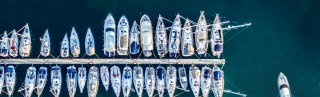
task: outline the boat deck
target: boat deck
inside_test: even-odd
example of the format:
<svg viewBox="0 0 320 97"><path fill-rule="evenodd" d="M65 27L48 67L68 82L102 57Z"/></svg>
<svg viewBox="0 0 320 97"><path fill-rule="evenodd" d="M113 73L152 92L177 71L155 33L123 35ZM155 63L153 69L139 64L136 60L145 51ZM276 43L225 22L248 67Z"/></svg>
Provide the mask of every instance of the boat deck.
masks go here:
<svg viewBox="0 0 320 97"><path fill-rule="evenodd" d="M48 64L164 64L162 65L169 64L167 65L171 64L180 65L186 64L203 65L205 64L212 65L214 64L221 65L225 64L225 59L35 59L29 58L31 59L2 59L0 60L0 64L39 64L43 65Z"/></svg>

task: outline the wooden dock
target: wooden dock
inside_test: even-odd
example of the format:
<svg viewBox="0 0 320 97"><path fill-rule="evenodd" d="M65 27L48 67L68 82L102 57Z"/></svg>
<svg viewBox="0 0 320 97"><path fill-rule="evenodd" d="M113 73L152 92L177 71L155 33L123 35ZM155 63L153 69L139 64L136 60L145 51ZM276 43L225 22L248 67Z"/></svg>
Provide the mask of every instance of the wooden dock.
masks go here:
<svg viewBox="0 0 320 97"><path fill-rule="evenodd" d="M162 65L169 64L181 65L186 64L202 65L206 64L211 65L216 64L221 65L225 64L225 59L1 59L0 62L0 64L164 64Z"/></svg>

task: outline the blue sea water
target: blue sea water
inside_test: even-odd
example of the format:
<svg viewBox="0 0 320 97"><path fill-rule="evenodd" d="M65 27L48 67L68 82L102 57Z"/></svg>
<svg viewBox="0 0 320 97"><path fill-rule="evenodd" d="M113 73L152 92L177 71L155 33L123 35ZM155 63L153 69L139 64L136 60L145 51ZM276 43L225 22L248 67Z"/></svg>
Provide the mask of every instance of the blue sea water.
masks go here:
<svg viewBox="0 0 320 97"><path fill-rule="evenodd" d="M126 15L132 25L134 20L139 21L142 14L148 14L152 20L153 27L155 26L158 14L172 20L177 13L196 21L201 10L205 11L207 20L213 20L214 14L218 13L223 16L222 20L230 20L232 25L250 22L254 25L249 27L225 32L225 40L224 57L227 62L224 67L226 83L225 88L244 93L251 97L275 97L279 96L276 82L279 72L283 72L288 78L290 85L292 94L296 97L320 97L319 90L320 92L320 35L319 26L320 20L319 1L315 0L218 0L0 0L0 32L21 28L25 23L29 23L32 32L32 57L37 57L40 49L40 43L39 39L46 29L49 29L52 41L52 54L58 57L63 34L71 32L71 27L75 27L81 39L84 39L87 28L90 27L95 37L97 52L102 57L103 24L106 16L110 11L118 21L121 15ZM18 81L16 89L22 84L28 65L18 65L17 70ZM107 93L101 85L97 97L115 96L111 88ZM68 95L64 80L61 97L67 97ZM52 96L49 92L49 80L47 86L42 96ZM15 90L13 97L22 97L22 95ZM76 97L87 95L86 91L81 95L78 89ZM235 95L224 93L224 97L238 97ZM192 92L180 95L178 96L193 96ZM61 65L65 73L67 65ZM137 96L133 92L130 96ZM84 41L81 41L83 49ZM118 65L123 68L126 65ZM3 93L0 97L6 97ZM35 92L32 96L36 97ZM213 97L212 93L209 97ZM77 63L76 66L81 66ZM82 52L84 55L84 48Z"/></svg>

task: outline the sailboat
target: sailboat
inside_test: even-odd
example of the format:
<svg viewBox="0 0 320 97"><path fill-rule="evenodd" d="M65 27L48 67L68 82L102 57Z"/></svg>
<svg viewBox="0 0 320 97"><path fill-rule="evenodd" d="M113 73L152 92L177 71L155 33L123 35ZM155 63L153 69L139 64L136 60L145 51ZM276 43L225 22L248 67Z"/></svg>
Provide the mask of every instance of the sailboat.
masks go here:
<svg viewBox="0 0 320 97"><path fill-rule="evenodd" d="M39 97L40 97L45 87L47 79L48 74L47 69L47 67L40 67L37 75L36 88L36 92L38 96Z"/></svg>
<svg viewBox="0 0 320 97"><path fill-rule="evenodd" d="M28 24L26 24L25 28L21 36L20 43L19 52L20 50L20 55L23 57L29 57L31 52L31 42L30 29Z"/></svg>
<svg viewBox="0 0 320 97"><path fill-rule="evenodd" d="M292 97L291 94L290 88L287 77L286 77L281 71L280 74L279 74L277 82L280 95L280 97Z"/></svg>
<svg viewBox="0 0 320 97"><path fill-rule="evenodd" d="M36 77L36 68L32 66L28 68L26 74L24 84L24 92L25 90L24 96L27 97L31 97L33 91L35 87Z"/></svg>
<svg viewBox="0 0 320 97"><path fill-rule="evenodd" d="M183 90L186 90L188 85L188 81L186 72L186 68L184 67L179 67L178 72L179 74L179 78L180 84Z"/></svg>
<svg viewBox="0 0 320 97"><path fill-rule="evenodd" d="M15 67L11 65L10 65L6 68L5 75L5 80L6 84L5 84L8 96L11 97L13 95L14 89L16 82L16 76Z"/></svg>
<svg viewBox="0 0 320 97"><path fill-rule="evenodd" d="M183 29L182 35L181 48L182 56L192 56L194 53L194 43L192 29L190 22L190 20L188 19L186 19Z"/></svg>
<svg viewBox="0 0 320 97"><path fill-rule="evenodd" d="M129 24L127 18L124 16L122 16L119 21L118 23L117 30L117 47L118 45L117 49L118 47L117 51L118 55L128 55L128 48L129 32Z"/></svg>
<svg viewBox="0 0 320 97"><path fill-rule="evenodd" d="M130 33L129 43L130 47L129 45L130 50L130 54L138 54L140 50L140 33L138 27L138 25L135 20L131 28Z"/></svg>
<svg viewBox="0 0 320 97"><path fill-rule="evenodd" d="M155 77L155 72L154 68L149 66L150 67L146 67L145 74L145 83L147 92L149 97L153 97L153 95L155 87L155 80L156 82Z"/></svg>
<svg viewBox="0 0 320 97"><path fill-rule="evenodd" d="M177 58L180 51L180 43L181 37L180 39L181 35L181 23L179 14L177 14L172 26L171 29L169 36L169 46L168 44L169 52L169 57Z"/></svg>
<svg viewBox="0 0 320 97"><path fill-rule="evenodd" d="M77 71L75 66L69 66L68 68L67 66L67 71L66 78L67 80L66 81L69 94L70 97L74 97L76 92L77 86Z"/></svg>
<svg viewBox="0 0 320 97"><path fill-rule="evenodd" d="M176 81L177 77L176 72L176 68L172 66L170 66L168 67L167 68L166 81L166 85L168 93L169 93L169 97L173 97L174 95L174 94L176 87Z"/></svg>
<svg viewBox="0 0 320 97"><path fill-rule="evenodd" d="M125 97L129 97L132 85L132 71L131 67L127 66L125 68L124 66L122 77L122 88L124 96Z"/></svg>
<svg viewBox="0 0 320 97"><path fill-rule="evenodd" d="M3 90L2 90L5 85L4 82L5 74L4 76L4 71L5 71L3 66L0 66L0 95L1 95Z"/></svg>
<svg viewBox="0 0 320 97"><path fill-rule="evenodd" d="M152 55L152 51L154 47L153 46L153 33L151 21L148 15L145 14L141 17L140 22L140 28L141 36L140 34L141 43L142 51L145 57L150 57Z"/></svg>
<svg viewBox="0 0 320 97"><path fill-rule="evenodd" d="M213 93L215 96L216 97L221 97L223 96L224 88L224 72L218 67L213 67L213 71L212 82L211 86Z"/></svg>
<svg viewBox="0 0 320 97"><path fill-rule="evenodd" d="M95 43L94 38L92 32L90 28L88 28L86 35L85 42L85 46L86 54L89 56L91 56L95 54Z"/></svg>
<svg viewBox="0 0 320 97"><path fill-rule="evenodd" d="M8 36L6 31L5 31L2 37L0 44L0 56L5 57L7 57L9 52L9 41Z"/></svg>
<svg viewBox="0 0 320 97"><path fill-rule="evenodd" d="M18 55L18 49L19 45L18 32L17 34L16 30L13 30L11 35L10 42L10 48L9 55L12 57L17 57Z"/></svg>
<svg viewBox="0 0 320 97"><path fill-rule="evenodd" d="M51 84L50 91L53 95L55 97L59 97L61 91L62 79L61 70L59 66L54 66L52 67L51 68Z"/></svg>
<svg viewBox="0 0 320 97"><path fill-rule="evenodd" d="M109 13L105 20L104 27L104 50L103 48L104 54L108 57L113 57L115 56L116 46L115 48L116 42L115 29L116 25L115 27L115 22L114 18L111 13Z"/></svg>
<svg viewBox="0 0 320 97"><path fill-rule="evenodd" d="M79 57L80 51L80 44L78 36L76 31L74 27L73 27L71 32L70 39L70 49L71 53L73 56L74 57Z"/></svg>
<svg viewBox="0 0 320 97"><path fill-rule="evenodd" d="M86 68L82 66L83 67L79 67L78 70L78 83L80 91L80 93L83 93L83 89L84 89L86 83L87 73Z"/></svg>
<svg viewBox="0 0 320 97"><path fill-rule="evenodd" d="M110 73L111 77L111 81L112 87L117 97L121 96L120 95L121 87L121 75L120 68L117 66L112 66L111 69L111 75Z"/></svg>
<svg viewBox="0 0 320 97"><path fill-rule="evenodd" d="M156 88L158 92L159 97L163 97L164 91L166 86L165 82L166 76L166 69L164 67L160 66L158 66L156 70L156 77L157 75L156 80Z"/></svg>
<svg viewBox="0 0 320 97"><path fill-rule="evenodd" d="M201 78L201 89L203 97L208 97L210 88L211 88L211 69L209 67L205 66L206 67L202 67Z"/></svg>
<svg viewBox="0 0 320 97"><path fill-rule="evenodd" d="M100 69L100 78L106 91L106 93L109 89L109 82L110 84L109 75L109 71L107 66L101 66Z"/></svg>
<svg viewBox="0 0 320 97"><path fill-rule="evenodd" d="M88 77L88 82L87 87L88 91L87 89L88 93L88 97L96 97L98 91L99 85L99 69L97 67L93 66L91 68L90 66Z"/></svg>
<svg viewBox="0 0 320 97"><path fill-rule="evenodd" d="M205 18L204 11L201 11L200 18L199 16L198 22L196 27L195 36L196 50L198 54L205 54L207 52L208 42L208 30L207 23Z"/></svg>
<svg viewBox="0 0 320 97"><path fill-rule="evenodd" d="M223 36L223 32L221 22L219 15L220 14L216 14L213 25L211 35L211 49L213 56L217 56L220 57L220 56L223 51L223 43L224 39Z"/></svg>
<svg viewBox="0 0 320 97"><path fill-rule="evenodd" d="M133 69L133 81L136 93L137 93L138 97L142 97L143 89L144 85L144 81L143 68L140 66L135 66Z"/></svg>
<svg viewBox="0 0 320 97"><path fill-rule="evenodd" d="M168 53L167 46L167 34L164 23L163 24L163 20L161 16L162 15L159 15L156 28L156 45L158 54L161 58L164 57L166 57L164 56Z"/></svg>
<svg viewBox="0 0 320 97"><path fill-rule="evenodd" d="M195 97L198 97L200 92L200 79L201 73L200 75L200 70L199 68L195 66L191 66L189 69L189 80L191 89Z"/></svg>
<svg viewBox="0 0 320 97"><path fill-rule="evenodd" d="M42 38L40 38L41 43L40 54L41 55L45 57L46 57L50 55L50 49L51 51L50 44L50 38L49 34L48 29L47 29L44 34Z"/></svg>
<svg viewBox="0 0 320 97"><path fill-rule="evenodd" d="M61 52L60 53L61 57L69 57L69 41L67 37L68 37L66 33L61 44Z"/></svg>

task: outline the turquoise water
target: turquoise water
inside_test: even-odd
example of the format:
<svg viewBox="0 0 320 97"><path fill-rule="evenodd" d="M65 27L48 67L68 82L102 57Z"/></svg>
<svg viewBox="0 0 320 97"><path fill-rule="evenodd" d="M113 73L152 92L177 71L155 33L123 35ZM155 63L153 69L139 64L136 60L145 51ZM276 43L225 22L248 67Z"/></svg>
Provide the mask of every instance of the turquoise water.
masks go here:
<svg viewBox="0 0 320 97"><path fill-rule="evenodd" d="M45 29L49 29L52 39L53 55L58 56L60 44L64 34L71 31L71 27L76 27L80 37L85 37L86 29L90 26L97 42L97 53L102 55L102 37L103 22L108 12L111 12L115 17L117 22L123 13L128 17L130 24L135 20L139 20L142 14L148 14L155 25L158 14L172 20L177 13L196 21L199 15L200 10L205 11L207 20L213 20L213 14L218 13L223 16L223 20L235 21L230 24L239 24L249 22L253 23L252 27L229 31L225 32L225 48L224 56L227 62L224 68L226 81L225 88L245 93L250 97L275 97L279 96L276 82L279 72L283 72L288 77L292 92L295 97L320 97L319 90L320 92L320 34L318 29L319 25L319 2L315 0L294 1L290 0L240 0L183 0L179 1L163 0L128 0L109 1L105 0L27 0L2 0L0 3L0 31L18 29L28 22L31 27L33 42L33 52L32 57L37 57L40 43L38 38L44 33ZM17 69L18 73L18 81L16 89L20 86L24 79L25 71L27 66L19 65ZM97 97L114 96L112 88L106 94L101 86ZM68 96L64 80L61 97ZM43 96L52 96L48 91L50 81L47 86ZM78 90L76 96L87 96L86 92L81 95ZM192 93L186 93L179 96L192 96ZM225 94L224 97L236 97L235 95ZM21 97L21 95L15 91L14 97ZM6 97L3 93L0 97ZM135 93L130 96L136 96ZM66 69L66 66L61 67Z"/></svg>

